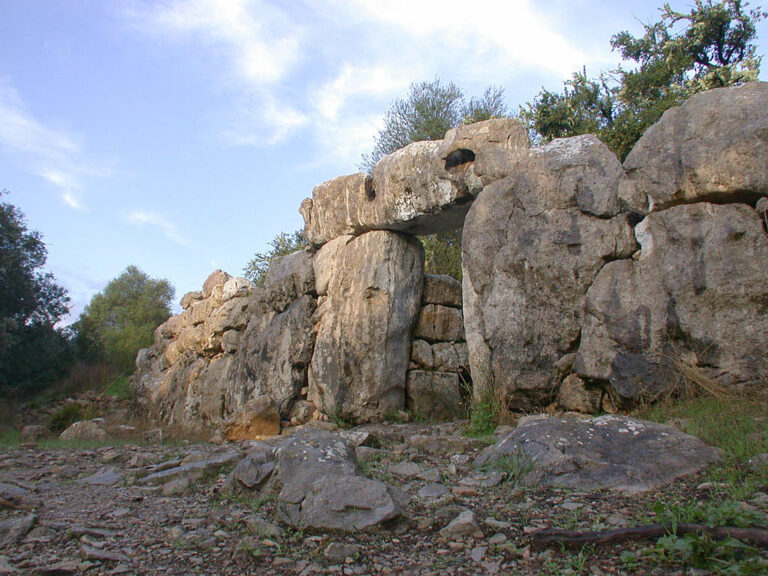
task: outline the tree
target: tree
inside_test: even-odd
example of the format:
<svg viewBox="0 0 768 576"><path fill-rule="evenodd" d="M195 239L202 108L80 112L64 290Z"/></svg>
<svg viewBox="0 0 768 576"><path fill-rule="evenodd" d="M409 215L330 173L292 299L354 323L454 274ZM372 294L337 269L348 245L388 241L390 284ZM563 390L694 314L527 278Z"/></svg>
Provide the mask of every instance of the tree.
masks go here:
<svg viewBox="0 0 768 576"><path fill-rule="evenodd" d="M666 3L661 9L661 21L644 26L644 34L638 38L625 31L612 36L611 47L634 65L627 70L621 67L609 74L602 74L596 79L587 78L586 70L575 74L566 82L562 94L542 90L533 101L520 109L520 116L534 133L543 140L594 132L623 160L648 127L659 120L664 111L681 103L695 93L714 88L738 85L758 79L760 58L756 56L756 24L767 15L759 10L748 10L748 4L739 0L696 0L695 5L688 14L675 11Z"/></svg>
<svg viewBox="0 0 768 576"><path fill-rule="evenodd" d="M116 278L109 282L103 291L95 294L74 326L75 340L80 358L89 362L106 364L123 373L132 372L138 350L152 345L154 329L168 319L171 313L170 308L175 290L168 280L151 278L135 266L131 265Z"/></svg>
<svg viewBox="0 0 768 576"><path fill-rule="evenodd" d="M56 283L54 276L41 270L47 260L47 250L38 231L28 231L22 212L14 206L3 202L0 206L0 392L16 396L30 394L52 384L66 373L70 365L71 357L67 333L56 326L69 311L69 298L64 289ZM0 192L0 199L5 192Z"/></svg>
<svg viewBox="0 0 768 576"><path fill-rule="evenodd" d="M271 249L266 252L262 252L256 253L252 259L247 263L244 269L244 276L256 284L259 285L263 284L270 264L275 257L288 255L292 253L307 247L308 243L304 237L301 230L297 230L292 233L281 233L274 237L270 243Z"/></svg>
<svg viewBox="0 0 768 576"><path fill-rule="evenodd" d="M379 131L371 154L363 154L359 169L371 174L374 165L383 157L413 142L442 139L447 131L463 123L471 123L496 117L507 116L506 106L503 101L503 89L499 87L489 86L481 98L473 98L466 104L463 91L452 83L444 84L437 78L431 82L412 83L405 99L395 98L384 116L384 127Z"/></svg>
<svg viewBox="0 0 768 576"><path fill-rule="evenodd" d="M488 86L482 97L470 99L467 104L463 91L453 83L443 84L437 77L434 81L411 84L406 99L394 99L384 118L384 128L379 131L372 154L363 154L360 169L371 173L375 164L383 157L415 141L442 139L447 131L463 123L468 124L492 118L507 116L503 87ZM425 269L431 273L449 274L460 280L461 276L461 229L421 237L425 250Z"/></svg>

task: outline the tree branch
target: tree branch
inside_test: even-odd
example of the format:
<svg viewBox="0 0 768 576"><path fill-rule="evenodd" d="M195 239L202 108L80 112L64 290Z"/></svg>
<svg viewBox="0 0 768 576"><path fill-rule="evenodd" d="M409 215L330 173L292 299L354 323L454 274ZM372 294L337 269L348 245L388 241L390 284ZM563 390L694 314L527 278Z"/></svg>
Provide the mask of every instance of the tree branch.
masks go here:
<svg viewBox="0 0 768 576"><path fill-rule="evenodd" d="M552 546L561 545L572 548L576 548L589 544L613 544L629 540L651 539L660 537L674 532L679 535L688 534L706 534L717 540L732 538L748 542L761 547L768 547L768 530L759 528L713 527L699 524L679 523L674 526L662 524L653 524L645 526L622 528L598 532L587 531L583 532L570 530L552 529L542 530L532 534L532 546L536 548L544 548Z"/></svg>

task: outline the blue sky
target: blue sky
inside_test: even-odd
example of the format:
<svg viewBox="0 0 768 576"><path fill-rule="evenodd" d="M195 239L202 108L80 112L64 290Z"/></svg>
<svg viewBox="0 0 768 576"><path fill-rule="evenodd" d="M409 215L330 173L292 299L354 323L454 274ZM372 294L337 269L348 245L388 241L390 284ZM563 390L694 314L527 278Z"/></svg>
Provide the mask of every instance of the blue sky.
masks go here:
<svg viewBox="0 0 768 576"><path fill-rule="evenodd" d="M391 99L406 95L409 83L436 78L462 86L468 96L479 95L490 83L503 87L510 110L532 99L542 86L553 90L583 65L591 74L614 67L620 58L610 51L610 35L624 29L639 35L642 22L657 21L661 2L580 0L520 1L319 0L315 1L221 0L0 0L0 188L11 192L3 198L24 210L29 227L42 232L49 254L47 267L71 294L74 318L93 295L132 263L153 276L168 278L176 287L178 300L187 291L196 290L215 267L237 275L254 252L266 250L274 235L302 227L298 206L319 182L356 171L362 153L369 152ZM673 8L687 11L690 2L671 1ZM768 27L762 22L759 35L768 43Z"/></svg>

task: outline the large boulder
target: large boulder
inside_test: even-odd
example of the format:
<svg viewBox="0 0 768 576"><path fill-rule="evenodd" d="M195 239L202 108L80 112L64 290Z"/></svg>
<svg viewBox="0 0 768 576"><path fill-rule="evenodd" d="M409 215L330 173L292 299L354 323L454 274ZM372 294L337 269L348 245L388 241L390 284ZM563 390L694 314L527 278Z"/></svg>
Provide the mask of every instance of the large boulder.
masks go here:
<svg viewBox="0 0 768 576"><path fill-rule="evenodd" d="M415 142L381 159L374 167L372 176L360 174L339 177L315 187L312 198L302 202L301 211L305 221L304 233L310 243L319 246L341 235L357 235L372 230L388 230L408 232L414 234L430 234L459 227L474 197L486 183L511 173L516 158L530 146L525 130L515 119L495 119L448 131L445 140Z"/></svg>
<svg viewBox="0 0 768 576"><path fill-rule="evenodd" d="M688 370L727 386L756 379L765 369L765 352L768 348L768 276L763 266L768 260L768 240L760 216L749 206L737 204L723 205L701 203L680 206L650 214L635 229L641 248L638 259L608 263L599 274L587 294L587 311L578 354L574 368L583 378L609 383L618 404L630 404L644 394L653 395L685 377Z"/></svg>
<svg viewBox="0 0 768 576"><path fill-rule="evenodd" d="M624 164L630 180L622 186L621 197L635 211L643 213L693 201L726 202L754 202L759 195L768 195L768 172L765 167L768 156L768 82L752 82L740 87L710 90L693 96L681 106L667 110L659 121L648 129L629 154Z"/></svg>
<svg viewBox="0 0 768 576"><path fill-rule="evenodd" d="M609 489L632 494L647 491L671 482L678 477L697 472L719 459L719 450L670 426L618 416L602 416L586 419L536 418L520 426L483 451L474 462L476 466L485 468L512 464L522 473L518 482L524 486L546 486L571 490L588 490Z"/></svg>
<svg viewBox="0 0 768 576"><path fill-rule="evenodd" d="M226 392L227 410L232 413L242 408L249 398L267 395L274 401L282 418L287 419L302 389L308 385L307 374L314 345L313 318L318 300L306 293L290 304L283 312L265 311L252 317L246 330L242 333L239 346L234 356L234 365L228 377L236 385Z"/></svg>
<svg viewBox="0 0 768 576"><path fill-rule="evenodd" d="M236 492L257 490L276 497L278 519L291 526L307 530L355 532L379 526L400 516L403 511L399 499L385 483L358 475L354 448L337 434L319 430L305 430L288 437L274 449L262 444L256 446L255 450L235 468L230 479L230 487Z"/></svg>
<svg viewBox="0 0 768 576"><path fill-rule="evenodd" d="M316 316L317 336L309 374L310 399L325 414L360 420L378 418L403 408L406 372L409 360L410 336L418 312L422 289L423 249L417 240L392 232L376 231L349 239L347 243L336 251L337 264L332 267L334 272L328 283L327 296L321 297Z"/></svg>
<svg viewBox="0 0 768 576"><path fill-rule="evenodd" d="M630 256L637 248L630 221L620 210L617 194L624 175L617 158L595 136L582 136L553 142L530 152L529 156L518 164L515 174L489 185L478 197L468 214L463 233L463 283L464 317L475 395L480 396L492 387L498 390L511 408L531 410L551 401L560 381L552 367L562 356L575 351L579 341L586 293L600 269L609 261Z"/></svg>

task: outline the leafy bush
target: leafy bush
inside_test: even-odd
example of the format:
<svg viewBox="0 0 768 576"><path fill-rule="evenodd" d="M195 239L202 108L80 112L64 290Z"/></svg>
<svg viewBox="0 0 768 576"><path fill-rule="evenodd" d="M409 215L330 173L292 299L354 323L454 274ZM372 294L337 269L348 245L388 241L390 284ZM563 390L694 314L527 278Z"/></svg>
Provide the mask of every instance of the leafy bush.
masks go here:
<svg viewBox="0 0 768 576"><path fill-rule="evenodd" d="M90 419L96 416L95 411L91 408L87 408L75 403L69 403L50 415L48 422L48 428L55 433L60 433L71 425L76 422Z"/></svg>

